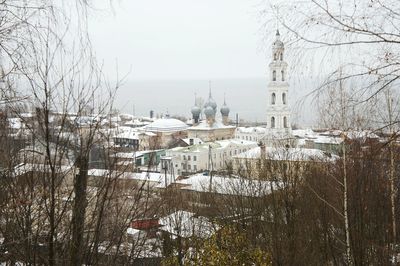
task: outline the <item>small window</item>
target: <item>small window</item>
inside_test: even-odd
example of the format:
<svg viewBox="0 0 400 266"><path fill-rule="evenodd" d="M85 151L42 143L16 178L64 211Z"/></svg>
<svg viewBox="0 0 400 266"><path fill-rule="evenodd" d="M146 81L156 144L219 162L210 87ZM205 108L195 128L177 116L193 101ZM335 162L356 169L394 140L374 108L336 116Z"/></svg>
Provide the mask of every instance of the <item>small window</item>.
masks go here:
<svg viewBox="0 0 400 266"><path fill-rule="evenodd" d="M188 170L191 170L191 165L188 165Z"/></svg>
<svg viewBox="0 0 400 266"><path fill-rule="evenodd" d="M271 104L274 105L276 101L276 94L274 93L272 93L271 98Z"/></svg>
<svg viewBox="0 0 400 266"><path fill-rule="evenodd" d="M183 156L183 160L186 160L186 156L184 154Z"/></svg>
<svg viewBox="0 0 400 266"><path fill-rule="evenodd" d="M272 75L273 73L273 81L276 81L276 72L274 69Z"/></svg>
<svg viewBox="0 0 400 266"><path fill-rule="evenodd" d="M197 165L193 165L194 172L195 171L197 171Z"/></svg>
<svg viewBox="0 0 400 266"><path fill-rule="evenodd" d="M274 53L274 60L278 60L278 56L277 53Z"/></svg>
<svg viewBox="0 0 400 266"><path fill-rule="evenodd" d="M197 159L197 157L195 156L193 156L193 161L196 161Z"/></svg>
<svg viewBox="0 0 400 266"><path fill-rule="evenodd" d="M285 106L286 104L286 93L282 93L282 102Z"/></svg>
<svg viewBox="0 0 400 266"><path fill-rule="evenodd" d="M280 53L280 61L283 61L283 53Z"/></svg>
<svg viewBox="0 0 400 266"><path fill-rule="evenodd" d="M191 160L191 156L189 154L188 156L188 160Z"/></svg>
<svg viewBox="0 0 400 266"><path fill-rule="evenodd" d="M271 128L275 128L275 117L271 117Z"/></svg>
<svg viewBox="0 0 400 266"><path fill-rule="evenodd" d="M281 77L282 81L285 81L285 77L283 69L281 72Z"/></svg>
<svg viewBox="0 0 400 266"><path fill-rule="evenodd" d="M284 117L283 120L284 128L287 128L288 127L287 122L287 117Z"/></svg>

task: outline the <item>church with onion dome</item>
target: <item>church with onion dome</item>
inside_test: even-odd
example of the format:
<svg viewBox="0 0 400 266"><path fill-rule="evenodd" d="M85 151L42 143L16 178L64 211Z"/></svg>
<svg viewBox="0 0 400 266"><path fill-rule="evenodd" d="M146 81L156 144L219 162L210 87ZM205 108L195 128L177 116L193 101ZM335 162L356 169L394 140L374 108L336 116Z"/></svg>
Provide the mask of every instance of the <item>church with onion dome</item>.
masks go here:
<svg viewBox="0 0 400 266"><path fill-rule="evenodd" d="M191 109L192 117L192 126L188 128L188 139L200 139L204 142L209 142L219 140L230 139L234 138L235 126L229 125L229 114L230 110L226 103L224 98L224 103L220 109L220 113L221 117L217 117L218 110L216 101L212 97L211 90L210 88L209 96L203 108L204 119L201 119L202 115L202 110L199 106L195 104Z"/></svg>

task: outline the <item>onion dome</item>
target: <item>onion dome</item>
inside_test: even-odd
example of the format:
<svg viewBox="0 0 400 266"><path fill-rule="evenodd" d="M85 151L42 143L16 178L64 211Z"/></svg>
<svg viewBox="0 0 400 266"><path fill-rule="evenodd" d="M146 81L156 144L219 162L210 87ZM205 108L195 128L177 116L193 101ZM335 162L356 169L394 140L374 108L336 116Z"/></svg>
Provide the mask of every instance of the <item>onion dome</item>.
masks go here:
<svg viewBox="0 0 400 266"><path fill-rule="evenodd" d="M221 108L220 111L222 116L229 116L230 109L229 108L225 103Z"/></svg>
<svg viewBox="0 0 400 266"><path fill-rule="evenodd" d="M191 109L191 112L194 118L195 117L199 117L199 116L201 112L200 106L199 108L196 104L195 107L194 105Z"/></svg>
<svg viewBox="0 0 400 266"><path fill-rule="evenodd" d="M215 100L210 97L207 101L204 106L205 108L209 106L215 111L217 107L217 105L215 101Z"/></svg>
<svg viewBox="0 0 400 266"><path fill-rule="evenodd" d="M205 108L204 113L206 116L206 118L209 118L214 116L215 114L215 112L213 108L209 105Z"/></svg>
<svg viewBox="0 0 400 266"><path fill-rule="evenodd" d="M222 116L229 116L230 109L229 108L226 104L225 95L224 98L224 103L220 110Z"/></svg>

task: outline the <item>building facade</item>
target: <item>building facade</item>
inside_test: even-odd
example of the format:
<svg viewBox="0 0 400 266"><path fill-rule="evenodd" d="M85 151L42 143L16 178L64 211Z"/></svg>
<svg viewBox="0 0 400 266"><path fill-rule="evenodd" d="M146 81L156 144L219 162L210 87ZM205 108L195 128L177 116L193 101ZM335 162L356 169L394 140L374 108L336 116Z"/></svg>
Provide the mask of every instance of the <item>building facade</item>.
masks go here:
<svg viewBox="0 0 400 266"><path fill-rule="evenodd" d="M179 147L167 150L166 152L166 156L170 157L174 168L173 171L176 175L181 175L210 170L217 171L226 169L228 164L232 161L233 156L234 156L247 151L258 146L256 142L231 139L232 140L223 140L212 142L199 144L186 147Z"/></svg>

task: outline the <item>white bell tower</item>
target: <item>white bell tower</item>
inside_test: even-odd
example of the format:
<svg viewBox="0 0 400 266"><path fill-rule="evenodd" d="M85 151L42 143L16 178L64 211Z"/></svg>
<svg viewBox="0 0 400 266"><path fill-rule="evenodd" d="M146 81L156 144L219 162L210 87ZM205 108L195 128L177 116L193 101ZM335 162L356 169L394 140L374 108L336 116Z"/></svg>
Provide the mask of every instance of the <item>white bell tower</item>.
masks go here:
<svg viewBox="0 0 400 266"><path fill-rule="evenodd" d="M291 134L291 123L290 116L291 112L288 103L288 93L289 85L288 81L287 64L284 60L284 45L280 38L279 30L276 31L276 39L272 45L272 61L269 65L269 71L270 81L268 85L267 110L267 126L268 134L274 136L286 136Z"/></svg>

